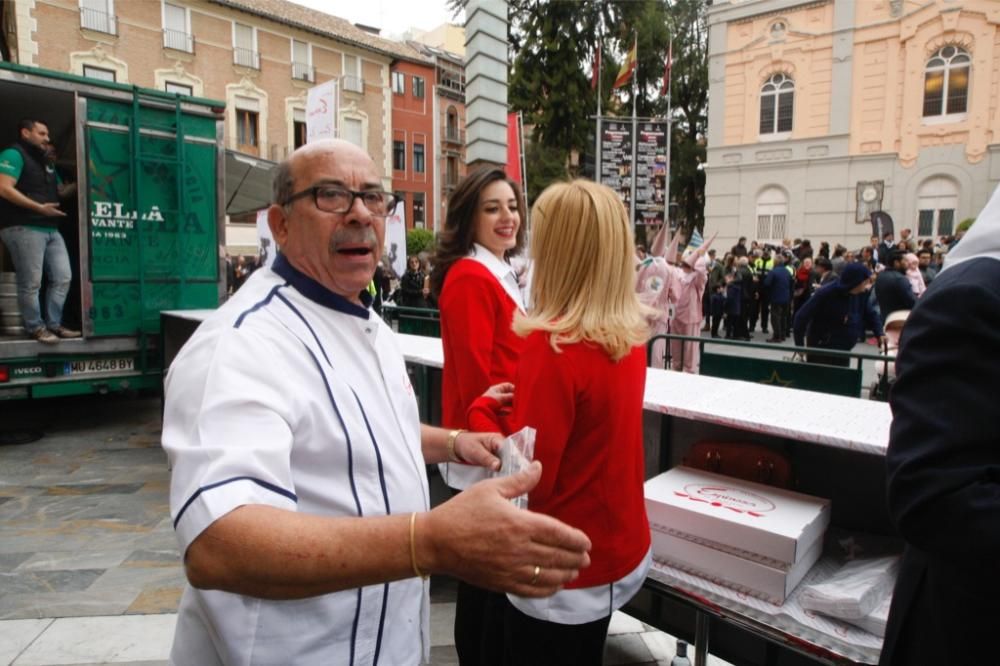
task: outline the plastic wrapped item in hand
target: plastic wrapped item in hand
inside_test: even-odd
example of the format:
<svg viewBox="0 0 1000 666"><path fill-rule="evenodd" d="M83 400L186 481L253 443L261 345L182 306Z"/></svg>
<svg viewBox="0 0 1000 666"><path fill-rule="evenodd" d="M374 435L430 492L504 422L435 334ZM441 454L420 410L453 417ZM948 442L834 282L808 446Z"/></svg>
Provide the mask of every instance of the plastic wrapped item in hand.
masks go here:
<svg viewBox="0 0 1000 666"><path fill-rule="evenodd" d="M533 457L536 429L529 427L525 427L505 438L498 454L501 460L501 467L499 471L493 472L492 477L504 477L516 474L525 469L531 464ZM528 496L524 494L510 500L518 508L524 509L528 508Z"/></svg>
<svg viewBox="0 0 1000 666"><path fill-rule="evenodd" d="M829 578L821 582L804 587L799 596L799 602L803 608L837 618L853 621L862 619L872 613L892 593L898 568L899 558L895 556L870 559L860 559L849 562Z"/></svg>

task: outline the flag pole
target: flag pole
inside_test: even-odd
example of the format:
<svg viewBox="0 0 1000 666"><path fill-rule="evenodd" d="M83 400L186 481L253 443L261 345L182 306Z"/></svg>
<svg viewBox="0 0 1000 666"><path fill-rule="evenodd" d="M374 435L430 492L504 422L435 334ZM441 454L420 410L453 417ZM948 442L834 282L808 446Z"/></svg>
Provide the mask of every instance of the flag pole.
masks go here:
<svg viewBox="0 0 1000 666"><path fill-rule="evenodd" d="M666 111L667 121L666 152L666 162L667 170L665 186L665 199L664 197L666 218L665 223L669 232L670 228L670 204L671 200L670 195L671 190L670 183L673 172L671 164L672 120L672 36L669 43L668 52L667 81L667 107Z"/></svg>
<svg viewBox="0 0 1000 666"><path fill-rule="evenodd" d="M633 99L632 100L632 140L631 173L630 220L634 232L635 226L636 196L636 173L637 151L637 108L636 103L638 87L638 66L637 33L634 36L634 43L633 50L635 54L635 62L632 74Z"/></svg>
<svg viewBox="0 0 1000 666"><path fill-rule="evenodd" d="M599 12L598 18L597 43L597 113L595 148L595 166L594 181L600 183L601 179L602 155L602 82L601 78L603 57L601 52L602 48L602 18Z"/></svg>

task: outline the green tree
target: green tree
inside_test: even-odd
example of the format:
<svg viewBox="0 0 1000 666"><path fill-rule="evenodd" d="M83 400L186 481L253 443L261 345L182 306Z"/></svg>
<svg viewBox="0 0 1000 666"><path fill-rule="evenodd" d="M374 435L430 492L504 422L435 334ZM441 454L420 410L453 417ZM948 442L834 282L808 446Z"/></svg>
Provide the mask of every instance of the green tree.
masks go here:
<svg viewBox="0 0 1000 666"><path fill-rule="evenodd" d="M429 230L420 228L414 228L406 232L406 248L407 256L414 256L424 251L429 251L433 248L434 238L433 232Z"/></svg>

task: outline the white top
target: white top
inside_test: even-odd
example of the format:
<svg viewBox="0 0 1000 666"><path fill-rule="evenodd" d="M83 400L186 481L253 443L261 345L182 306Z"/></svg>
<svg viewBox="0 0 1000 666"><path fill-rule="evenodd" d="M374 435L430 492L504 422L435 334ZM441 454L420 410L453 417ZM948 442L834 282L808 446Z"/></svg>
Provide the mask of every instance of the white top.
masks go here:
<svg viewBox="0 0 1000 666"><path fill-rule="evenodd" d="M467 257L480 263L488 269L521 312L525 311L521 293L514 270L510 264L498 258L486 248L475 242ZM447 463L439 463L440 473L448 486L461 491L476 482L489 477L489 470L482 467L464 464Z"/></svg>
<svg viewBox="0 0 1000 666"><path fill-rule="evenodd" d="M621 579L612 583L584 588L562 590L547 598L529 598L508 594L507 596L512 605L525 614L536 619L570 625L585 624L609 616L633 598L642 587L652 563L652 549L650 548L641 562L630 572Z"/></svg>
<svg viewBox="0 0 1000 666"><path fill-rule="evenodd" d="M234 297L203 323L174 360L166 381L163 444L172 466L171 511L182 553L213 522L241 505L257 504L322 516L371 516L428 510L429 501L416 400L394 334L378 317L323 288L279 257L272 269L258 269ZM293 601L270 601L223 592L186 589L181 602L171 660L174 664L418 664L429 651L429 590L422 580L414 578Z"/></svg>

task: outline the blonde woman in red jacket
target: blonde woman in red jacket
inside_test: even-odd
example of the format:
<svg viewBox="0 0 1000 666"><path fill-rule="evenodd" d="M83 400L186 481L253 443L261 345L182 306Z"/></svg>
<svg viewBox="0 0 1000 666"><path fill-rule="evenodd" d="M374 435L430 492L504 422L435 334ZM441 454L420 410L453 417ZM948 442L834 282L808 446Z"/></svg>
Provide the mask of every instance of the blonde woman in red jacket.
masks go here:
<svg viewBox="0 0 1000 666"><path fill-rule="evenodd" d="M524 310L521 295L509 258L522 250L525 232L520 215L525 208L520 188L501 169L491 168L472 173L460 182L450 198L444 228L438 236L430 281L431 291L439 304L444 361L442 373L442 426L457 430L468 429L467 412L474 400L493 384L512 381L523 341L511 328L515 313ZM455 639L459 660L464 666L496 663L502 644L501 619L505 602L504 596L459 582L456 608ZM486 477L486 470L454 461L440 466L444 481L457 492Z"/></svg>
<svg viewBox="0 0 1000 666"><path fill-rule="evenodd" d="M471 406L469 417L473 427L510 433L528 425L537 430L534 455L543 464L542 479L529 495L529 509L555 516L586 532L592 542L591 565L553 596L542 600L509 596L504 616L504 664L549 664L600 665L610 616L639 590L651 563L650 536L643 496L644 474L642 424L649 309L641 304L635 291L634 242L625 208L613 190L584 179L546 188L533 207L531 248L534 264L530 315L515 315L514 330L525 338L514 382L512 412L505 417L502 404L509 401L509 386L494 386ZM532 573L536 580L545 579L545 562L539 562Z"/></svg>

